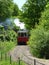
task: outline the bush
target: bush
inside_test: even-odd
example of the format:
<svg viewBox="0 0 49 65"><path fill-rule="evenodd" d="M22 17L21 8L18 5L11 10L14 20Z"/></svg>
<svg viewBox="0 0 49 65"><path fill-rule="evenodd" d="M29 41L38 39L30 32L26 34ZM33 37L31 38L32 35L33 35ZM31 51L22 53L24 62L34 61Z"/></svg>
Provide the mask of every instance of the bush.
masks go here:
<svg viewBox="0 0 49 65"><path fill-rule="evenodd" d="M5 36L5 40L10 41L11 41L15 42L16 40L16 38L17 34L12 30L8 30L4 33L6 33Z"/></svg>
<svg viewBox="0 0 49 65"><path fill-rule="evenodd" d="M33 29L31 30L31 34L28 44L29 42L30 48L31 46L31 51L34 56L42 58L49 58L49 5L44 12L42 14L39 25L35 28L37 29Z"/></svg>
<svg viewBox="0 0 49 65"><path fill-rule="evenodd" d="M13 29L9 29L5 30L3 27L3 31L1 28L0 31L0 40L3 41L11 41L15 42L16 40L17 33L16 35L15 31L11 30Z"/></svg>
<svg viewBox="0 0 49 65"><path fill-rule="evenodd" d="M31 53L32 51L33 55L41 58L42 56L42 58L46 57L44 58L49 58L49 52L48 54L49 50L49 31L45 32L44 30L40 29L34 29L36 30L32 30L31 33L30 39L29 42L28 42L31 48Z"/></svg>
<svg viewBox="0 0 49 65"><path fill-rule="evenodd" d="M17 44L17 39L16 38L17 34L11 29L9 29L5 30L4 27L0 27L0 52L4 53L9 51L9 50Z"/></svg>
<svg viewBox="0 0 49 65"><path fill-rule="evenodd" d="M3 52L1 53L6 53L13 48L16 44L15 42L9 41L3 41L5 42L0 41L0 53Z"/></svg>

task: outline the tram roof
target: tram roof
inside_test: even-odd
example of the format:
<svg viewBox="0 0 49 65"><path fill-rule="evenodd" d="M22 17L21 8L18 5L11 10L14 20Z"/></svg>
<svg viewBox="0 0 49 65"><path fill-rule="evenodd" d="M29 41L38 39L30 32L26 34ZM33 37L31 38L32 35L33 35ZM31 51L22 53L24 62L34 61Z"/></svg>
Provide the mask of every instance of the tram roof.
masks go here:
<svg viewBox="0 0 49 65"><path fill-rule="evenodd" d="M21 33L28 32L28 30L19 30L18 33Z"/></svg>

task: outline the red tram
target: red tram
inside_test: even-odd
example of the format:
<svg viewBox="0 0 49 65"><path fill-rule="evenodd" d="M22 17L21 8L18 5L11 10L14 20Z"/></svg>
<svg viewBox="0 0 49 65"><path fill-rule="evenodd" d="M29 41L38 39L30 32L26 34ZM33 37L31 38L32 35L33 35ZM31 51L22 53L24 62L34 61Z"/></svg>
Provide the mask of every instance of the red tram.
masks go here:
<svg viewBox="0 0 49 65"><path fill-rule="evenodd" d="M18 45L22 45L25 44L26 46L28 39L28 31L26 30L20 30L17 32L18 36L17 39Z"/></svg>

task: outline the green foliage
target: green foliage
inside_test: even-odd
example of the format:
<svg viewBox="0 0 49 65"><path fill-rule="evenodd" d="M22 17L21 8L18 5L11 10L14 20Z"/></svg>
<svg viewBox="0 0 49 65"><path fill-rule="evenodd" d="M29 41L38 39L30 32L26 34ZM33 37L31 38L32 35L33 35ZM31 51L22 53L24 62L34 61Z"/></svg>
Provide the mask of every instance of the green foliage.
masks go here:
<svg viewBox="0 0 49 65"><path fill-rule="evenodd" d="M0 52L3 52L4 53L8 51L17 44L17 39L16 38L17 34L11 29L7 28L9 29L5 30L4 27L0 27Z"/></svg>
<svg viewBox="0 0 49 65"><path fill-rule="evenodd" d="M22 9L23 11L22 15L22 19L25 23L27 28L29 29L34 28L36 23L38 24L39 22L39 18L41 17L41 13L44 9L47 3L47 0L27 0L27 1L24 5Z"/></svg>
<svg viewBox="0 0 49 65"><path fill-rule="evenodd" d="M3 41L5 42L0 41L0 53L3 52L1 53L6 53L13 48L16 44L15 42L9 41Z"/></svg>
<svg viewBox="0 0 49 65"><path fill-rule="evenodd" d="M7 30L4 30L4 27L2 31L0 28L0 40L3 41L11 41L15 42L17 34L16 36L16 34L13 30L8 28Z"/></svg>
<svg viewBox="0 0 49 65"><path fill-rule="evenodd" d="M19 10L18 6L14 3L13 4L13 0L0 0L0 21L4 21L6 18L10 18L12 16L18 16L19 14Z"/></svg>
<svg viewBox="0 0 49 65"><path fill-rule="evenodd" d="M42 15L40 19L40 23L39 23L45 30L49 30L49 2L46 6L46 8L44 12L43 11Z"/></svg>
<svg viewBox="0 0 49 65"><path fill-rule="evenodd" d="M49 6L47 6L48 5L47 3L46 7L45 11L43 12L41 18L40 19L40 23L39 24L41 25L36 26L36 28L31 30L31 34L28 44L29 42L30 48L31 46L31 51L34 56L42 58L49 58L49 52L48 54L49 50Z"/></svg>
<svg viewBox="0 0 49 65"><path fill-rule="evenodd" d="M20 27L15 25L14 23L13 28L13 29L16 33L20 28Z"/></svg>
<svg viewBox="0 0 49 65"><path fill-rule="evenodd" d="M18 16L19 14L19 9L17 5L15 4L14 4L12 16Z"/></svg>
<svg viewBox="0 0 49 65"><path fill-rule="evenodd" d="M12 41L16 41L16 33L12 30L7 30L5 33L5 40L10 41L11 40Z"/></svg>
<svg viewBox="0 0 49 65"><path fill-rule="evenodd" d="M13 10L13 4L12 0L0 0L0 21L5 20L7 18L11 17Z"/></svg>
<svg viewBox="0 0 49 65"><path fill-rule="evenodd" d="M31 48L31 52L32 52L34 56L45 58L43 57L48 58L49 58L49 52L48 54L49 48L49 31L45 32L45 30L43 29L38 28L36 29L31 31L31 34L29 42ZM30 43L30 41L31 41L31 42Z"/></svg>

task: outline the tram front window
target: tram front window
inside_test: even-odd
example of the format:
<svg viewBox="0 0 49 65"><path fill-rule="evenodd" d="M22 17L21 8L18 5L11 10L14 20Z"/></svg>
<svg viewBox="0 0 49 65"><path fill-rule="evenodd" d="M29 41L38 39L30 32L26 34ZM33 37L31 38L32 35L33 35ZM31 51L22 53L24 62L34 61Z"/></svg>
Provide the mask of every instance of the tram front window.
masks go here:
<svg viewBox="0 0 49 65"><path fill-rule="evenodd" d="M21 33L21 37L24 37L24 33Z"/></svg>
<svg viewBox="0 0 49 65"><path fill-rule="evenodd" d="M27 33L18 33L18 36L23 37L27 37Z"/></svg>
<svg viewBox="0 0 49 65"><path fill-rule="evenodd" d="M28 35L25 33L21 33L21 37L26 37Z"/></svg>

